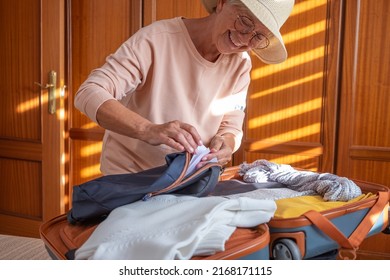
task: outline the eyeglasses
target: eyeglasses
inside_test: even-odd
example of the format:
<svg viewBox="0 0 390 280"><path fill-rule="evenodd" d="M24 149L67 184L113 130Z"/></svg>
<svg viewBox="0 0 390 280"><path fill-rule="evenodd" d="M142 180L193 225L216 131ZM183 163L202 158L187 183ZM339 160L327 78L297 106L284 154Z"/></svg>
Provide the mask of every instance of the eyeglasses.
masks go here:
<svg viewBox="0 0 390 280"><path fill-rule="evenodd" d="M245 16L240 16L239 14L236 19L234 25L235 29L240 33L242 34L246 34L253 33L255 28L255 24L254 23L249 17ZM250 41L250 46L253 48L258 48L262 49L267 48L269 44L269 40L266 36L261 33L255 32L251 38Z"/></svg>

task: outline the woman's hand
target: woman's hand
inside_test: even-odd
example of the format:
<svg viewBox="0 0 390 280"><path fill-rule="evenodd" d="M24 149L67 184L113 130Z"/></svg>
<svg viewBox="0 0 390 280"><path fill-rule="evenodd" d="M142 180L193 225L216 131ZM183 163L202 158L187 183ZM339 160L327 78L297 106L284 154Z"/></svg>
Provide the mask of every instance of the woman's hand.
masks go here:
<svg viewBox="0 0 390 280"><path fill-rule="evenodd" d="M193 154L198 146L203 145L199 134L196 129L192 125L178 121L177 120L166 123L158 125L154 124L149 124L145 129L140 139L152 145L157 145L164 144L170 147L180 151L186 151Z"/></svg>
<svg viewBox="0 0 390 280"><path fill-rule="evenodd" d="M222 165L226 165L227 164L231 161L233 152L234 142L234 135L232 134L224 134L223 136L217 135L212 139L209 146L210 152L210 153L203 157L201 161L198 165L198 168L204 165L209 161L214 158L217 158L218 162Z"/></svg>

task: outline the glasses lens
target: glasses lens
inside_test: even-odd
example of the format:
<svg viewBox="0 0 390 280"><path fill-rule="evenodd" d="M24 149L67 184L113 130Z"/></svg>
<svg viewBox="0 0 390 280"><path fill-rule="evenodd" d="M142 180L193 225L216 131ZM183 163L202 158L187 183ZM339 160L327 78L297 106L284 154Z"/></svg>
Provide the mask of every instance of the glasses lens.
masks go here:
<svg viewBox="0 0 390 280"><path fill-rule="evenodd" d="M247 34L253 31L255 26L251 19L245 16L238 16L235 22L235 29L239 32L245 34Z"/></svg>
<svg viewBox="0 0 390 280"><path fill-rule="evenodd" d="M251 46L254 48L258 48L263 49L268 47L269 43L269 39L265 36L261 34L258 34L252 38L251 41Z"/></svg>

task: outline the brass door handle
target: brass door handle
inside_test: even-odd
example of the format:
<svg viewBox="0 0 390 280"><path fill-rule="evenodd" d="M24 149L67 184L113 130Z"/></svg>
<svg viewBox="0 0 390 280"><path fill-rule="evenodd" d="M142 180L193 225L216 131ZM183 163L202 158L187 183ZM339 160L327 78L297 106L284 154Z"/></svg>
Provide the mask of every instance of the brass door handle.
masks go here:
<svg viewBox="0 0 390 280"><path fill-rule="evenodd" d="M48 75L49 83L48 83L45 85L43 85L37 82L34 83L39 86L40 86L41 89L48 89L48 110L50 114L55 114L56 110L56 88L57 78L57 74L54 70L50 71Z"/></svg>
<svg viewBox="0 0 390 280"><path fill-rule="evenodd" d="M37 82L34 83L37 85L42 89L47 89L53 87L55 86L53 84L49 84L43 85Z"/></svg>

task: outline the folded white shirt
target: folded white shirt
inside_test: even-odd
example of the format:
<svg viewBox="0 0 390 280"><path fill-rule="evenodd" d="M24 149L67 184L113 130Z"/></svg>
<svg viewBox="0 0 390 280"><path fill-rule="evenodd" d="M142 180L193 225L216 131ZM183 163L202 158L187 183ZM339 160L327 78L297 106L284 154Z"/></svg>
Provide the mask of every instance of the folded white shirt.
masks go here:
<svg viewBox="0 0 390 280"><path fill-rule="evenodd" d="M271 200L261 200L243 197L233 199L212 196L199 198L191 196L179 196L168 194L153 197L146 201L139 201L116 208L109 215L96 229L86 242L77 250L75 255L76 259L189 259L195 255L209 255L224 249L225 243L237 227L253 227L269 221L272 217L276 209L276 203Z"/></svg>

